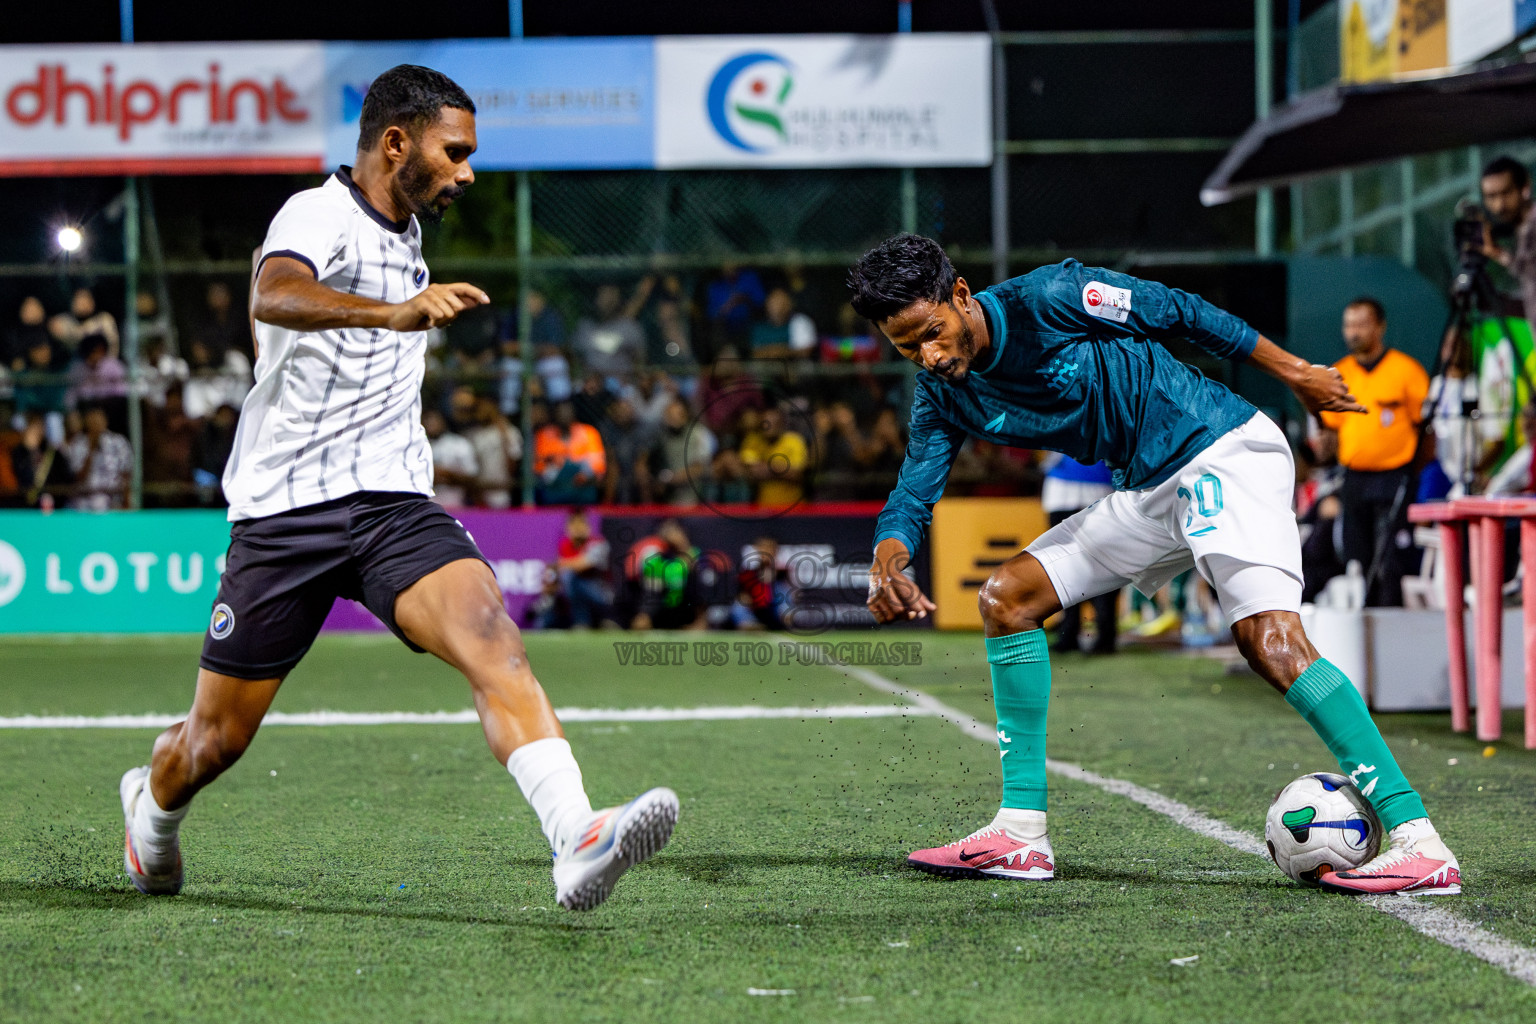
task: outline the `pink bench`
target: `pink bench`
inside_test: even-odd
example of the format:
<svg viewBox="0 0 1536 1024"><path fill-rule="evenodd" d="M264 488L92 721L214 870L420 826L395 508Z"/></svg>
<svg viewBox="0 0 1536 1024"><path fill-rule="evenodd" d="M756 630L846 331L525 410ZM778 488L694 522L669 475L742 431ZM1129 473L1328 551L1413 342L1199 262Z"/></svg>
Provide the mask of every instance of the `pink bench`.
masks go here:
<svg viewBox="0 0 1536 1024"><path fill-rule="evenodd" d="M1501 734L1502 630L1502 593L1505 520L1518 518L1524 575L1522 592L1525 690L1525 748L1536 749L1536 498L1472 498L1412 505L1408 511L1409 522L1438 525L1445 579L1445 604L1453 731L1464 732L1469 729L1469 700L1464 627L1466 567L1463 562L1461 536L1464 523L1473 565L1475 594L1475 660L1478 700L1476 735L1482 741L1498 740Z"/></svg>

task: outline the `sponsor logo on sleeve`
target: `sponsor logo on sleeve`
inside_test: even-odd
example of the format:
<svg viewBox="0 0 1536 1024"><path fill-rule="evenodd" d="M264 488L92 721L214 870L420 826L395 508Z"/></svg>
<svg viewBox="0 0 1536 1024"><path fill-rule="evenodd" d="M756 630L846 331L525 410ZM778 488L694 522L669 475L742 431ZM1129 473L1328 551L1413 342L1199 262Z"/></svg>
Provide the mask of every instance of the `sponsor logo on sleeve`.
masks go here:
<svg viewBox="0 0 1536 1024"><path fill-rule="evenodd" d="M1083 309L1092 316L1123 323L1128 320L1131 310L1132 297L1130 289L1110 286L1098 281L1091 281L1084 286L1082 294Z"/></svg>

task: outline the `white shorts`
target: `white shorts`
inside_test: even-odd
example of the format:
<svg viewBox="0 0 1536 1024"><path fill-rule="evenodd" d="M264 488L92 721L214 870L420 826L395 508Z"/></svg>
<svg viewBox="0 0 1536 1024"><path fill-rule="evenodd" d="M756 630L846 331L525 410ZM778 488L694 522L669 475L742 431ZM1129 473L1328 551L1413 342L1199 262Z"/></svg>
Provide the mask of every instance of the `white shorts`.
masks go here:
<svg viewBox="0 0 1536 1024"><path fill-rule="evenodd" d="M1240 427L1228 432L1162 484L1141 491L1116 491L1044 533L1025 549L1042 564L1064 608L1132 583L1148 597L1192 566L1214 588L1225 616L1232 622L1268 610L1299 612L1303 582L1299 534L1292 506L1295 482L1293 456L1285 435L1261 412Z"/></svg>

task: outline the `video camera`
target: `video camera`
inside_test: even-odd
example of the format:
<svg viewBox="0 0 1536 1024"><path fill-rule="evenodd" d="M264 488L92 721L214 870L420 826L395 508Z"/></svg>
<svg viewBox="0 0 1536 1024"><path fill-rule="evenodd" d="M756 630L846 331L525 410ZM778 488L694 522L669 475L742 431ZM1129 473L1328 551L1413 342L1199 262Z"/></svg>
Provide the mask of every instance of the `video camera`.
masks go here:
<svg viewBox="0 0 1536 1024"><path fill-rule="evenodd" d="M1473 200L1463 199L1456 204L1456 217L1452 229L1457 258L1457 265L1451 288L1453 298L1461 299L1470 297L1482 278L1487 256L1484 251L1485 232L1488 222L1482 207Z"/></svg>

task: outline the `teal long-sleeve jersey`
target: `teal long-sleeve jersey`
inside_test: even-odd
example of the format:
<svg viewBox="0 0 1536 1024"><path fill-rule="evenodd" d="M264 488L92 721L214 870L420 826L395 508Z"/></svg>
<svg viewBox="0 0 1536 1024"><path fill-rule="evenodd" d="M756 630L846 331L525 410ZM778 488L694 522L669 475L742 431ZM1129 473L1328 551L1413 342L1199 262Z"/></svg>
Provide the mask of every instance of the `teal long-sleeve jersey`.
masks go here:
<svg viewBox="0 0 1536 1024"><path fill-rule="evenodd" d="M878 519L876 543L894 536L915 554L931 522L933 505L942 495L951 468L967 434L1006 446L1058 451L1084 463L1108 462L1117 488L1135 491L1160 484L1225 433L1246 422L1256 411L1252 405L1176 358L1157 341L1181 337L1220 359L1245 360L1255 349L1259 333L1241 319L1183 291L1068 259L978 292L991 334L991 363L985 350L964 380L953 384L926 370L917 374L906 453L897 485Z"/></svg>

